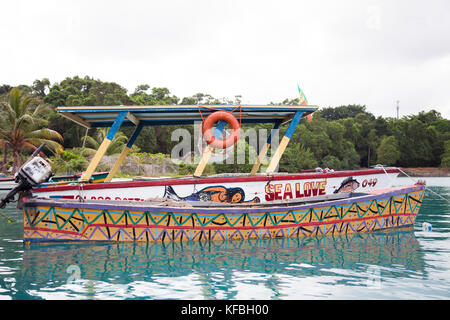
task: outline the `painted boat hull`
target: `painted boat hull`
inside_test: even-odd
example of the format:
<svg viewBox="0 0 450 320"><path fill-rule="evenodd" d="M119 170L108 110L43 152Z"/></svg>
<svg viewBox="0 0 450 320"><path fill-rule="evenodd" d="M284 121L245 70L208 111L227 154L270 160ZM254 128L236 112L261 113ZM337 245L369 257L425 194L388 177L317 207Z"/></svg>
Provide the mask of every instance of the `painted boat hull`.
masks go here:
<svg viewBox="0 0 450 320"><path fill-rule="evenodd" d="M304 203L253 205L246 205L186 206L186 201L183 206L168 203L159 205L149 202L97 201L79 201L29 198L24 200L24 242L84 241L179 241L192 240L197 241L294 237L354 233L405 227L413 225L421 205L425 188L422 184L404 187L391 188L334 200L312 203Z"/></svg>
<svg viewBox="0 0 450 320"><path fill-rule="evenodd" d="M358 170L323 173L310 173L249 176L230 176L199 178L187 177L183 178L157 179L123 182L115 182L91 184L80 184L61 186L42 186L33 190L33 195L40 197L70 199L103 200L143 201L155 197L182 200L202 200L220 202L246 202L261 203L274 200L294 199L313 196L331 194L342 191L346 191L343 185L348 178L354 180L357 192L368 192L379 189L384 189L392 186L392 182L400 172L397 168Z"/></svg>

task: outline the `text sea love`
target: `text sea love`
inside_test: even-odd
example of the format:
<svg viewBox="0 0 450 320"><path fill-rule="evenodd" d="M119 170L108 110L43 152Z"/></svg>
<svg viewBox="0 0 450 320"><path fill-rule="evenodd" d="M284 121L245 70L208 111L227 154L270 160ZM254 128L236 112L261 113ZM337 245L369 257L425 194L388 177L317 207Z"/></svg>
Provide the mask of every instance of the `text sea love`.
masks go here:
<svg viewBox="0 0 450 320"><path fill-rule="evenodd" d="M267 184L265 188L265 197L266 201L290 199L306 197L322 195L325 195L326 181L318 181L316 182L304 182L302 187L302 183L296 183L291 185L291 183L281 184Z"/></svg>

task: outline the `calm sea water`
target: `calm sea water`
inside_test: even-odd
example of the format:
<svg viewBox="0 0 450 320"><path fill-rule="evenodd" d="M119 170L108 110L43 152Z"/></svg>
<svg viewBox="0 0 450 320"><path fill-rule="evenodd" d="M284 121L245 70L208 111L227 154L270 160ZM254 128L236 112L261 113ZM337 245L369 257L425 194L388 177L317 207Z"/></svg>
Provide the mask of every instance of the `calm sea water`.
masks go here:
<svg viewBox="0 0 450 320"><path fill-rule="evenodd" d="M0 299L349 299L450 299L450 203L435 194L450 199L450 178L425 178L430 191L426 191L422 207L414 227L406 230L331 237L245 241L139 244L65 244L24 246L22 239L22 214L12 205L2 211L17 221L10 223L0 217ZM410 178L398 178L394 184L410 184ZM432 224L432 231L422 231L423 222Z"/></svg>

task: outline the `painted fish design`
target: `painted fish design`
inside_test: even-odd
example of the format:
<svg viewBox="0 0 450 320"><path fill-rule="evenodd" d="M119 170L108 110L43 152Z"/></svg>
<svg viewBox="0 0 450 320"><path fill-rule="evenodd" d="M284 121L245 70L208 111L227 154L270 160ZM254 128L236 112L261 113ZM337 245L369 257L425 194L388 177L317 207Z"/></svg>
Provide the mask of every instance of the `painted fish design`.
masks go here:
<svg viewBox="0 0 450 320"><path fill-rule="evenodd" d="M338 189L335 190L334 193L341 193L352 192L358 188L360 184L356 179L353 179L353 177L349 177L343 181Z"/></svg>

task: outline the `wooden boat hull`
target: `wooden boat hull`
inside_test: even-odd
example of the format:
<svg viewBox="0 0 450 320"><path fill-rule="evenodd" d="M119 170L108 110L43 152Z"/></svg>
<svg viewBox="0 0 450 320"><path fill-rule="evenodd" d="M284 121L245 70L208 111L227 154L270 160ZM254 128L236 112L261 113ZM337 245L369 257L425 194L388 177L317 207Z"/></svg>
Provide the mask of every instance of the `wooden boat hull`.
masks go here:
<svg viewBox="0 0 450 320"><path fill-rule="evenodd" d="M39 199L32 198L24 200L24 242L82 241L162 241L256 239L284 237L295 237L363 232L394 228L399 228L413 225L421 205L425 188L422 184L412 186L391 188L340 199L314 203L277 205L203 206L195 207L169 203L156 205L150 202L92 201L83 202L67 200Z"/></svg>

